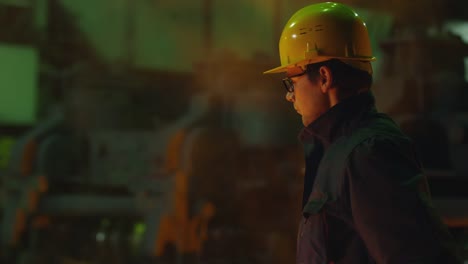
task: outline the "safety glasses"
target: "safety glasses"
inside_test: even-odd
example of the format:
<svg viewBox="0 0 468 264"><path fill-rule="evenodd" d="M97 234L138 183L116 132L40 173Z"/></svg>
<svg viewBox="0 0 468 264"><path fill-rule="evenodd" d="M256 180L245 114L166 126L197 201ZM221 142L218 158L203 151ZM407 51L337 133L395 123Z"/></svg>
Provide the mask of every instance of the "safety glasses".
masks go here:
<svg viewBox="0 0 468 264"><path fill-rule="evenodd" d="M282 80L283 84L285 87L286 91L290 93L294 92L294 83L292 79L290 78L297 77L301 76L305 74L306 74L307 71L303 71L303 72L298 74L287 77Z"/></svg>

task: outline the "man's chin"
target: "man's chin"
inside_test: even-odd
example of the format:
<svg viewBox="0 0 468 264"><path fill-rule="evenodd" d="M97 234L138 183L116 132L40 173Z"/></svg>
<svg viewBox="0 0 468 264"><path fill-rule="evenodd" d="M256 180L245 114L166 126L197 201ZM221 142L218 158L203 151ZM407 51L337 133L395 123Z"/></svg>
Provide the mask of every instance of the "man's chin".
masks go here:
<svg viewBox="0 0 468 264"><path fill-rule="evenodd" d="M300 115L302 116L302 122L305 127L309 126L312 123L317 119L315 118L311 118L310 116L306 117L304 115Z"/></svg>
<svg viewBox="0 0 468 264"><path fill-rule="evenodd" d="M311 122L303 117L302 118L302 122L305 127L307 127Z"/></svg>

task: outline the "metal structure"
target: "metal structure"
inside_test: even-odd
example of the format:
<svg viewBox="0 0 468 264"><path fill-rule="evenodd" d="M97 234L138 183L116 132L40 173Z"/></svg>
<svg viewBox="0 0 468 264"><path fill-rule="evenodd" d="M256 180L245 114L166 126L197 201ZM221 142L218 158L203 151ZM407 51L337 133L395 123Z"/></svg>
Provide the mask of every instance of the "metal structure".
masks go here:
<svg viewBox="0 0 468 264"><path fill-rule="evenodd" d="M89 136L81 138L65 127L63 116L48 120L18 139L11 156L10 168L3 179L4 203L2 229L2 241L4 252L9 248L36 249L42 243L57 243L52 240L48 242L47 237L38 238L37 233L46 230L51 233L59 232L56 221L61 218L76 219L91 218L99 222L100 218L121 219L129 225L141 222L145 226L136 256L161 257L167 244L172 242L180 253L196 253L201 251L203 242L206 238L206 228L215 211L214 205L208 201L199 203L197 210L190 208L194 205L188 199L188 180L190 176L190 158L183 160L194 144L203 131L188 132L187 128L193 121L197 120L196 116L188 116L174 127L167 127L164 131L108 132L91 132ZM103 234L95 239L104 241L107 235ZM121 243L129 242L127 238L121 238Z"/></svg>
<svg viewBox="0 0 468 264"><path fill-rule="evenodd" d="M115 263L136 263L140 261L190 263L194 261L245 261L270 262L279 257L285 260L293 256L295 221L289 218L278 218L267 225L257 222L266 214L274 214L276 205L295 210L295 198L300 192L301 152L295 141L294 114L282 99L281 90L271 88L281 83L273 77L264 79L257 78L268 65L225 56L199 63L195 76L175 74L173 79L163 72L159 77L126 77L121 73L104 79L105 74L76 78L85 82L71 83L64 95L63 105L37 126L17 138L9 162L9 169L3 178L5 198L1 240L6 259L20 263L46 263L71 259L104 263L110 259ZM188 93L167 105L168 97L164 97L152 87L159 84L161 77L180 94ZM211 78L211 71L224 65L224 70L215 78ZM174 117L173 107L178 108L178 116ZM77 239L69 240L67 235L73 235ZM229 251L236 246L240 251Z"/></svg>

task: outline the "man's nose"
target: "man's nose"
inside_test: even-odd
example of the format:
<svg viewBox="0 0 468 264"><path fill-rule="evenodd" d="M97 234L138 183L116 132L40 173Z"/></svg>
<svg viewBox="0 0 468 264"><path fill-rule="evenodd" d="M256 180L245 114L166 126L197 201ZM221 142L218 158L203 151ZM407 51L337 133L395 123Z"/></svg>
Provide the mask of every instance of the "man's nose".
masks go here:
<svg viewBox="0 0 468 264"><path fill-rule="evenodd" d="M294 102L295 98L294 96L294 92L287 92L285 98L286 100L290 102Z"/></svg>

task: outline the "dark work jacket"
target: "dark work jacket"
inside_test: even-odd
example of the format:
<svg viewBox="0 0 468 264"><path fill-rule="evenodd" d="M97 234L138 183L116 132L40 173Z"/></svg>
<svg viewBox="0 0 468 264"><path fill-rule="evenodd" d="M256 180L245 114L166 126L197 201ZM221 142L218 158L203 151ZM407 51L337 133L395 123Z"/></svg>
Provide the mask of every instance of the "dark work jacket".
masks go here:
<svg viewBox="0 0 468 264"><path fill-rule="evenodd" d="M412 143L389 117L376 111L373 96L369 91L345 100L336 105L303 130L299 136L304 145L306 164L302 219L299 227L297 249L297 264L354 264L377 263L388 264L439 263L444 264L459 263L452 252L452 241L447 229L433 209L430 200L426 179L416 156Z"/></svg>

